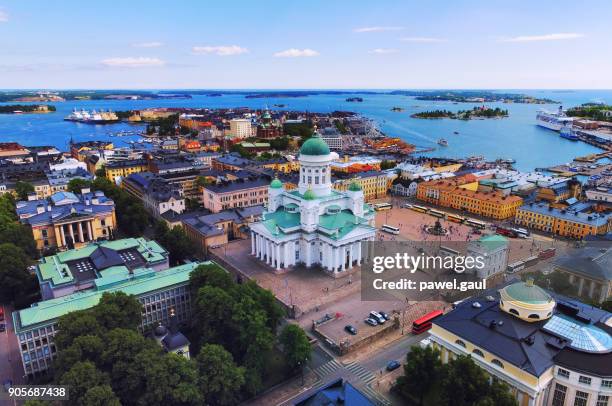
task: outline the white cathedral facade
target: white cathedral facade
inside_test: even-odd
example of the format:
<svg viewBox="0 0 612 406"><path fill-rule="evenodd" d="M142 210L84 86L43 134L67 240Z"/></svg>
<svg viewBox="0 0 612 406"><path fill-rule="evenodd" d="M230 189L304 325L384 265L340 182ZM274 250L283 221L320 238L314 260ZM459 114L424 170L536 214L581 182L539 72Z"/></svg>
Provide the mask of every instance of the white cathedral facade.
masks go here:
<svg viewBox="0 0 612 406"><path fill-rule="evenodd" d="M317 265L332 275L337 276L356 265L360 265L365 253L362 252L362 242L375 240L374 212L370 206L364 203L364 194L359 185L353 182L346 193L333 190L331 180L331 163L335 155L321 138L316 134L302 145L300 152L300 178L297 190L285 191L280 180L274 179L270 185L268 206L262 220L251 225L251 254L280 271L299 264L309 267Z"/></svg>

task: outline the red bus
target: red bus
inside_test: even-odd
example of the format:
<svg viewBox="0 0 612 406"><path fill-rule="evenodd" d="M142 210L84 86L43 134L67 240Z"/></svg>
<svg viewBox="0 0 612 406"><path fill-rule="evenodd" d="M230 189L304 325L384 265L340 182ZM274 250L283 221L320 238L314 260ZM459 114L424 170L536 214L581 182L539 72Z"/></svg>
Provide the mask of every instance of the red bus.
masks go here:
<svg viewBox="0 0 612 406"><path fill-rule="evenodd" d="M3 321L4 319L4 311L2 306L0 306L0 321Z"/></svg>
<svg viewBox="0 0 612 406"><path fill-rule="evenodd" d="M518 236L516 232L516 231L502 227L497 227L496 229L496 233L500 235L509 237L514 238L515 238Z"/></svg>
<svg viewBox="0 0 612 406"><path fill-rule="evenodd" d="M435 310L425 315L418 319L413 322L412 333L416 335L420 334L430 329L432 325L432 321L439 317L443 315L443 310Z"/></svg>

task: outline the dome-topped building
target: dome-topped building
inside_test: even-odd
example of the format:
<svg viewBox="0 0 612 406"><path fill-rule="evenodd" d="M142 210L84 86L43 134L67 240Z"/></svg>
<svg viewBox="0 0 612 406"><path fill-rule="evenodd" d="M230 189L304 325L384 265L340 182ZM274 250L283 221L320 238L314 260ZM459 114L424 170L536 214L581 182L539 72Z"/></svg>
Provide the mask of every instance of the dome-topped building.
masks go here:
<svg viewBox="0 0 612 406"><path fill-rule="evenodd" d="M302 145L299 156L300 170L297 190L289 191L283 190L281 182L276 178L270 185L267 212L263 214L263 220L251 225L252 254L271 265L278 271L289 268L300 263L309 267L317 264L331 274L336 275L362 263L361 242L375 240L374 212L369 205L364 203L364 195L359 185L351 187L347 192L339 192L333 189L331 179L331 164L336 156L316 132Z"/></svg>
<svg viewBox="0 0 612 406"><path fill-rule="evenodd" d="M533 279L526 280L528 281L511 284L500 290L500 308L509 313L526 321L533 322L548 319L552 315L556 303L552 296L543 289L534 284Z"/></svg>

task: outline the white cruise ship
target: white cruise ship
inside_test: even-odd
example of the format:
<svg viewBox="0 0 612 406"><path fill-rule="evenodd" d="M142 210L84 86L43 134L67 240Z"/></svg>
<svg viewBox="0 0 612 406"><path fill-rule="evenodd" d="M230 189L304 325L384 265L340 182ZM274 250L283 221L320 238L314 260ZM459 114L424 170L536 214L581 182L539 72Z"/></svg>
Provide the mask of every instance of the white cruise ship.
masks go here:
<svg viewBox="0 0 612 406"><path fill-rule="evenodd" d="M544 110L539 110L536 119L536 123L540 126L552 130L556 131L560 131L565 126L571 127L574 119L566 116L561 105L557 112L552 112Z"/></svg>
<svg viewBox="0 0 612 406"><path fill-rule="evenodd" d="M86 123L96 124L111 123L119 121L118 116L114 112L110 111L106 111L100 110L98 113L96 110L88 111L83 109L81 110L74 109L72 113L63 120L72 121Z"/></svg>

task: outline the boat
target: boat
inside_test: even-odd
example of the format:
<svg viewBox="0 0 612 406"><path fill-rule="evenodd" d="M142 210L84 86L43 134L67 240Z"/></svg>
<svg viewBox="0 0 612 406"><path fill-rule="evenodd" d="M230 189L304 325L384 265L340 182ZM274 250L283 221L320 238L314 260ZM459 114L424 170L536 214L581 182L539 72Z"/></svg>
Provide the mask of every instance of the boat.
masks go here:
<svg viewBox="0 0 612 406"><path fill-rule="evenodd" d="M571 127L573 122L574 118L566 116L565 112L563 110L562 105L557 112L552 112L545 110L539 110L536 117L536 125L552 130L556 131L560 131L564 127Z"/></svg>
<svg viewBox="0 0 612 406"><path fill-rule="evenodd" d="M448 143L446 139L441 138L441 139L438 140L437 143L442 146L448 146Z"/></svg>
<svg viewBox="0 0 612 406"><path fill-rule="evenodd" d="M396 112L403 112L404 110L404 108L395 106L391 108L391 111Z"/></svg>
<svg viewBox="0 0 612 406"><path fill-rule="evenodd" d="M452 132L455 134L459 134L459 132L457 131Z"/></svg>
<svg viewBox="0 0 612 406"><path fill-rule="evenodd" d="M363 98L359 97L351 97L344 100L347 102L363 102Z"/></svg>
<svg viewBox="0 0 612 406"><path fill-rule="evenodd" d="M573 141L577 141L580 139L579 138L576 134L572 129L572 128L568 126L564 126L560 131L560 137L563 138Z"/></svg>
<svg viewBox="0 0 612 406"><path fill-rule="evenodd" d="M92 124L101 124L119 122L119 117L115 113L109 110L107 111L101 110L99 111L93 110L90 112L84 109L78 110L75 108L71 114L64 118L65 121L69 121Z"/></svg>

